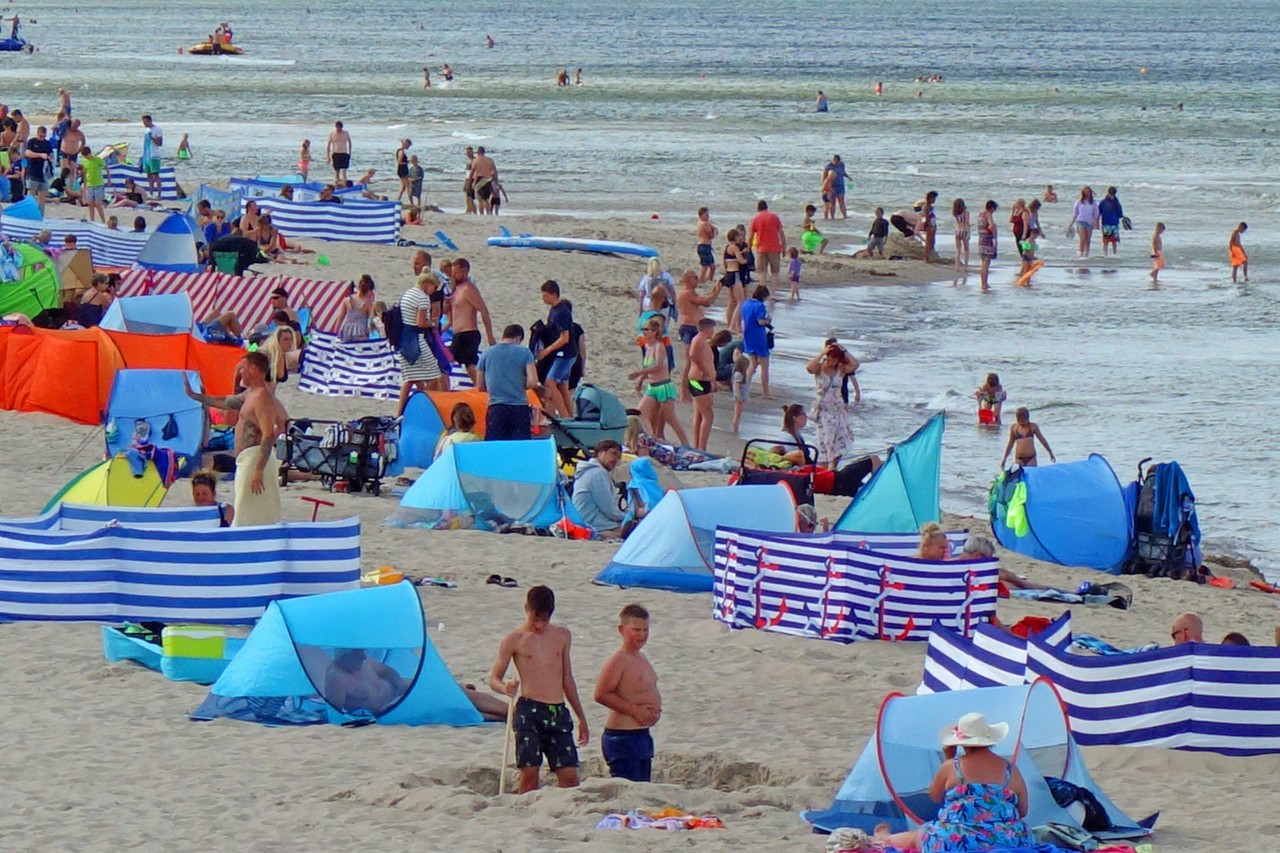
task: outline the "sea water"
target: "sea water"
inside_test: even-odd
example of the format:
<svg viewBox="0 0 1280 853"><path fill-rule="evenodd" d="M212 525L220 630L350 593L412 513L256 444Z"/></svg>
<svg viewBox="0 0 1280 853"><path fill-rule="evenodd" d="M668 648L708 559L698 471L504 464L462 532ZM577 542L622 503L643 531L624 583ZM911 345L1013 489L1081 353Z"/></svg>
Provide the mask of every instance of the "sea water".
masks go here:
<svg viewBox="0 0 1280 853"><path fill-rule="evenodd" d="M1114 3L953 0L943 5L864 2L847 7L755 0L716 7L686 0L455 3L417 0L274 0L270 3L76 0L58 7L23 7L35 55L0 55L3 100L35 115L54 111L58 85L69 88L92 143L141 142L140 114L149 111L164 128L170 150L189 132L196 159L178 166L183 180L292 172L301 138L311 138L317 175L325 175L324 140L334 120L343 119L355 139L354 172L373 166L389 179L399 138L410 137L427 173L427 200L452 211L461 207L462 147L484 144L500 164L513 212L617 214L687 222L705 204L723 229L747 219L761 197L793 228L817 192L822 164L838 152L849 166L849 219L822 224L834 248L861 246L874 206L894 210L938 189L941 251L950 255L949 201L998 199L1002 244L991 296L980 295L973 277L954 287L945 268L932 285L809 291L799 306L777 304L776 396L809 397L801 366L831 329L863 360L864 403L854 413L859 449L902 439L934 409L949 410L943 490L948 507L978 512L1005 443L1005 432L978 429L970 395L988 371L1000 372L1014 405L1029 405L1060 460L1103 452L1127 481L1141 457L1177 458L1189 472L1210 548L1239 550L1268 566L1280 566L1273 510L1278 492L1270 397L1276 352L1277 148L1280 144L1280 50L1273 35L1280 13L1278 0L1130 0ZM1079 260L1063 232L1082 184L1116 186L1136 229L1125 233L1119 261ZM1013 290L1015 258L1004 221L1013 198L1038 196L1050 182L1063 200L1044 209L1046 267L1029 290ZM1232 287L1226 269L1226 240L1238 220L1249 220L1253 282ZM227 19L247 56L215 59L178 54ZM1156 220L1166 222L1167 270L1157 291L1148 287L1148 240ZM554 87L557 71L580 68L584 86ZM830 98L830 113L813 111L818 88ZM450 89L440 88L445 61L458 75ZM434 88L422 89L422 66L430 66ZM935 73L944 82L918 85L914 78ZM777 429L760 414L752 428Z"/></svg>

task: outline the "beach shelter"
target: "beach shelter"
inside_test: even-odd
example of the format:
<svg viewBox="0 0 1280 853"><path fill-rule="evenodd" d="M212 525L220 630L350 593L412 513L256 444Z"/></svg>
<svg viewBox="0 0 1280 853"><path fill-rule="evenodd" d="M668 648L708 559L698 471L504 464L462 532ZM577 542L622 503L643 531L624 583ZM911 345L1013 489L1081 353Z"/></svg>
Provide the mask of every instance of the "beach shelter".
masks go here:
<svg viewBox="0 0 1280 853"><path fill-rule="evenodd" d="M0 317L16 313L33 318L43 310L59 306L59 292L60 286L55 263L47 254L32 244L16 242L10 244L11 252L0 247L0 298ZM9 216L12 206L4 212Z"/></svg>
<svg viewBox="0 0 1280 853"><path fill-rule="evenodd" d="M45 219L35 197L28 195L18 202L5 206L3 212L6 217L31 221L39 221Z"/></svg>
<svg viewBox="0 0 1280 853"><path fill-rule="evenodd" d="M713 584L713 567L716 526L771 532L796 532L796 509L793 493L784 483L764 485L708 487L668 491L634 529L610 562L595 578L596 583L626 587L643 587L685 592L711 592Z"/></svg>
<svg viewBox="0 0 1280 853"><path fill-rule="evenodd" d="M923 523L940 520L940 484L942 443L945 421L944 413L938 413L906 440L891 449L883 464L860 490L833 527L837 530L889 533L919 530Z"/></svg>
<svg viewBox="0 0 1280 853"><path fill-rule="evenodd" d="M205 701L189 715L200 720L226 718L277 725L365 722L386 724L466 726L482 723L482 717L451 675L427 635L424 613L415 587L407 580L397 584L272 601L236 656L213 685Z"/></svg>
<svg viewBox="0 0 1280 853"><path fill-rule="evenodd" d="M1061 565L1089 567L1118 574L1129 552L1132 535L1132 512L1127 506L1121 485L1107 459L1092 453L1086 460L1039 467L1020 468L1000 475L993 484L989 499L990 518L994 535L1002 546L1022 554Z"/></svg>
<svg viewBox="0 0 1280 853"><path fill-rule="evenodd" d="M1061 780L1091 791L1112 826L1104 829L1092 814L1083 818L1098 839L1140 838L1150 834L1149 829L1126 815L1106 796L1090 774L1074 738L1061 699L1051 683L1041 678L1030 684L908 696L892 693L882 703L874 732L828 809L803 811L800 817L827 832L843 826L860 827L869 833L883 821L895 832L915 827L937 816L938 806L928 795L929 784L943 761L939 733L967 713L982 713L990 723L1008 722L1010 734L992 749L1016 765L1027 784L1029 809L1026 822L1035 827L1052 821L1081 829L1081 820L1056 802L1048 780Z"/></svg>
<svg viewBox="0 0 1280 853"><path fill-rule="evenodd" d="M53 496L41 511L48 512L64 502L84 505L150 508L159 506L167 492L154 463L147 461L141 467L141 476L135 476L134 469L123 456L114 456L91 467L75 477Z"/></svg>
<svg viewBox="0 0 1280 853"><path fill-rule="evenodd" d="M470 406L476 417L475 433L484 438L488 403L488 393L473 389L449 391L412 392L406 404L402 422L399 460L407 467L429 468L432 464L434 451L440 437L450 427L452 411L456 404L465 403ZM535 394L530 390L528 394L530 405L540 405Z"/></svg>
<svg viewBox="0 0 1280 853"><path fill-rule="evenodd" d="M192 330L193 316L190 300L186 293L168 294L115 298L104 314L100 324L103 329L140 334L160 335L188 333Z"/></svg>
<svg viewBox="0 0 1280 853"><path fill-rule="evenodd" d="M140 268L174 272L198 273L203 271L197 251L197 227L192 219L183 214L174 213L161 222L152 233L136 259Z"/></svg>
<svg viewBox="0 0 1280 853"><path fill-rule="evenodd" d="M105 421L106 449L109 457L126 451L142 431L144 442L177 454L178 470L184 475L189 474L199 462L205 419L203 405L186 395L183 376L195 391L201 391L200 375L193 371L154 369L126 369L116 372L107 406Z"/></svg>
<svg viewBox="0 0 1280 853"><path fill-rule="evenodd" d="M449 445L441 455L406 492L391 523L430 526L473 526L477 529L491 530L514 523L546 528L566 517L578 524L582 523L561 482L554 441L548 439L524 441L485 441Z"/></svg>

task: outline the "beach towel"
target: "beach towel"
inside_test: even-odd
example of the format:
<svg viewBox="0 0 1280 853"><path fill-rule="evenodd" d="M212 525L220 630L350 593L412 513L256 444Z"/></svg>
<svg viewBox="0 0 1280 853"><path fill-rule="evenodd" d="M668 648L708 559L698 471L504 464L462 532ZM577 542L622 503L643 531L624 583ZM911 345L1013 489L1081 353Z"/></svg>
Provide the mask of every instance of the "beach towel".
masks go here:
<svg viewBox="0 0 1280 853"><path fill-rule="evenodd" d="M274 453L270 454L263 472L264 489L261 494L253 494L251 486L256 465L262 449L259 445L242 450L236 458L235 497L234 503L235 515L232 526L236 528L280 523L281 517L281 505L279 489L279 473L280 461Z"/></svg>

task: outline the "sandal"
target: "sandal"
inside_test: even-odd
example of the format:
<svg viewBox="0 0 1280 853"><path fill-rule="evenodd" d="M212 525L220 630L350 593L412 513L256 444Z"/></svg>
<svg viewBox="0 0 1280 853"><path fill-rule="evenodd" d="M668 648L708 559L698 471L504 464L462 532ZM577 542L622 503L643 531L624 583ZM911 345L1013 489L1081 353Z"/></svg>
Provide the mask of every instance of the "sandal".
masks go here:
<svg viewBox="0 0 1280 853"><path fill-rule="evenodd" d="M503 580L501 576L497 574L492 574L487 577L485 584L497 585L501 586L503 584Z"/></svg>

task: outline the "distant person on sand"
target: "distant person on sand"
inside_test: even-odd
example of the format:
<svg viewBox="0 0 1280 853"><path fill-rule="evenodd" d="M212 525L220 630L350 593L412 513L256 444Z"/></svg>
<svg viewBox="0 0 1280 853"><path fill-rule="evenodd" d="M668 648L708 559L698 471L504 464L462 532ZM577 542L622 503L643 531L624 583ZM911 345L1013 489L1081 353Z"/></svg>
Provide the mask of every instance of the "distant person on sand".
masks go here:
<svg viewBox="0 0 1280 853"><path fill-rule="evenodd" d="M395 160L396 172L399 183L399 191L396 202L403 202L406 196L410 196L410 203L412 203L410 190L409 167L409 150L412 145L412 141L405 137L401 142L400 146L395 153Z"/></svg>
<svg viewBox="0 0 1280 853"><path fill-rule="evenodd" d="M607 659L597 678L593 697L595 702L609 709L601 742L602 753L609 767L611 776L638 782L651 782L654 742L649 729L661 719L662 707L657 674L650 662L641 652L649 637L649 611L637 604L628 604L620 611L618 629L622 647Z"/></svg>
<svg viewBox="0 0 1280 853"><path fill-rule="evenodd" d="M486 349L478 361L476 386L478 390L489 392L489 403L486 415L486 440L526 440L531 438L532 410L529 405L526 390L540 388L533 354L523 343L525 330L518 324L510 324L504 329L501 343Z"/></svg>
<svg viewBox="0 0 1280 853"><path fill-rule="evenodd" d="M145 131L143 140L142 163L142 169L147 178L148 194L159 198L162 190L160 174L161 164L161 154L160 150L163 145L163 130L153 122L151 115L142 115L142 121Z"/></svg>
<svg viewBox="0 0 1280 853"><path fill-rule="evenodd" d="M1241 238L1248 228L1247 223L1241 221L1231 235L1229 243L1229 256L1232 269L1232 282L1237 283L1237 272L1242 270L1244 281L1248 283L1248 256L1242 245Z"/></svg>
<svg viewBox="0 0 1280 853"><path fill-rule="evenodd" d="M635 380L637 393L643 389L643 395L638 406L642 423L648 434L662 441L666 441L665 427L670 424L681 446L690 444L675 408L676 392L671 377L671 365L668 359L667 348L662 339L662 320L657 316L649 318L644 324L642 342L643 347L642 368L628 373L628 379Z"/></svg>
<svg viewBox="0 0 1280 853"><path fill-rule="evenodd" d="M840 155L832 155L830 162L824 166L824 177L829 172L831 176L831 191L832 217L833 219L835 206L839 208L842 219L847 219L847 214L845 198L846 190L847 168Z"/></svg>
<svg viewBox="0 0 1280 853"><path fill-rule="evenodd" d="M1203 622L1197 614L1189 612L1183 612L1176 617L1171 628L1171 638L1174 645L1204 642L1203 635Z"/></svg>
<svg viewBox="0 0 1280 853"><path fill-rule="evenodd" d="M326 158L330 160L334 171L334 184L339 187L345 186L353 148L352 139L349 132L344 129L343 121L335 121L334 129L328 136L326 147Z"/></svg>
<svg viewBox="0 0 1280 853"><path fill-rule="evenodd" d="M1152 261L1152 268L1149 274L1153 284L1158 284L1158 277L1159 271L1165 268L1166 264L1163 246L1163 237L1166 227L1163 222L1157 222L1151 240L1150 254Z"/></svg>
<svg viewBox="0 0 1280 853"><path fill-rule="evenodd" d="M692 428L694 447L706 451L715 415L713 403L717 384L714 353L710 341L715 329L715 321L704 317L698 321L696 334L689 349L687 359L689 363L686 386L692 397L694 411Z"/></svg>
<svg viewBox="0 0 1280 853"><path fill-rule="evenodd" d="M957 198L953 201L952 214L954 222L955 264L955 272L967 271L970 258L970 216L963 198Z"/></svg>
<svg viewBox="0 0 1280 853"><path fill-rule="evenodd" d="M1014 451L1016 462L1021 467L1035 467L1037 463L1035 441L1039 440L1049 454L1052 462L1056 462L1056 458L1037 424L1030 421L1029 410L1025 407L1019 407L1015 413L1015 423L1011 426L1008 441L1001 462L1001 468L1005 465L1011 450Z"/></svg>
<svg viewBox="0 0 1280 853"><path fill-rule="evenodd" d="M747 232L747 243L754 246L758 266L761 271L761 284L778 289L782 254L786 251L786 238L782 223L779 217L768 209L768 203L762 199L757 202L757 214L752 219Z"/></svg>
<svg viewBox="0 0 1280 853"><path fill-rule="evenodd" d="M709 210L706 206L697 211L698 221L695 231L696 237L696 249L701 267L699 282L711 281L715 274L716 265L712 243L718 234L718 228L709 220Z"/></svg>
<svg viewBox="0 0 1280 853"><path fill-rule="evenodd" d="M764 285L758 285L753 292L752 297L743 304L741 311L743 330L743 352L750 360L750 372L753 376L757 369L760 371L762 395L764 399L770 399L769 384L769 364L770 352L769 339L771 327L771 321L765 301L770 297L770 290Z"/></svg>
<svg viewBox="0 0 1280 853"><path fill-rule="evenodd" d="M549 308L546 325L549 335L555 335L538 351L537 360L552 359L546 374L546 384L552 409L557 416L568 419L573 418L573 407L569 386L570 375L579 356L574 336L572 306L569 301L562 299L559 284L553 280L546 280L540 288L543 301Z"/></svg>
<svg viewBox="0 0 1280 853"><path fill-rule="evenodd" d="M724 284L718 282L709 294L704 296L697 293L697 286L700 282L698 275L692 270L686 270L681 279L681 289L676 298L679 326L679 337L683 347L683 364L678 391L678 396L681 402L700 395L691 392L690 374L691 362L690 352L694 339L699 333L699 325L704 316L704 309L714 304ZM710 378L714 379L714 369Z"/></svg>
<svg viewBox="0 0 1280 853"><path fill-rule="evenodd" d="M497 196L497 188L498 172L495 161L486 152L485 147L481 146L476 149L475 155L471 162L471 173L473 189L478 203L478 213L483 214L492 214L494 200Z"/></svg>
<svg viewBox="0 0 1280 853"><path fill-rule="evenodd" d="M308 181L309 170L312 158L311 151L311 141L305 138L301 143L297 165L298 171L304 182Z"/></svg>
<svg viewBox="0 0 1280 853"><path fill-rule="evenodd" d="M978 238L978 245L980 260L980 285L983 292L989 291L989 275L991 262L997 258L998 254L997 231L995 223L995 212L998 208L998 203L989 199L985 204L983 211L979 213L977 222Z"/></svg>
<svg viewBox="0 0 1280 853"><path fill-rule="evenodd" d="M883 207L876 207L875 212L875 217L868 233L866 252L867 257L878 257L882 259L885 257L884 249L889 230L889 220L885 219Z"/></svg>
<svg viewBox="0 0 1280 853"><path fill-rule="evenodd" d="M569 711L571 707L578 724L577 746L585 746L589 739L589 732L573 674L570 658L571 634L567 629L550 624L555 607L554 593L550 588L541 585L530 588L525 599L525 622L502 640L495 663L489 675L489 688L503 695L519 698L515 701L512 720L519 781L518 794L538 789L540 768L544 754L561 787L576 787L578 783L578 758ZM511 663L515 664L518 678L503 681Z"/></svg>
<svg viewBox="0 0 1280 853"><path fill-rule="evenodd" d="M460 257L452 264L449 273L452 284L452 294L449 301L451 324L454 334L452 346L452 355L456 361L464 366L472 380L476 381L476 367L480 353L481 335L479 328L483 322L487 346L495 345L492 323L486 302L470 276L471 269L469 261Z"/></svg>
<svg viewBox="0 0 1280 853"><path fill-rule="evenodd" d="M1043 196L1043 201L1047 203L1054 203L1058 202L1058 197L1052 184L1046 185L1046 186Z"/></svg>
<svg viewBox="0 0 1280 853"><path fill-rule="evenodd" d="M725 314L725 322L731 332L741 333L741 320L740 309L745 297L745 283L749 278L749 272L745 271L747 266L747 261L740 244L741 233L737 228L729 230L726 236L727 240L723 256L724 274L719 283L729 289Z"/></svg>

